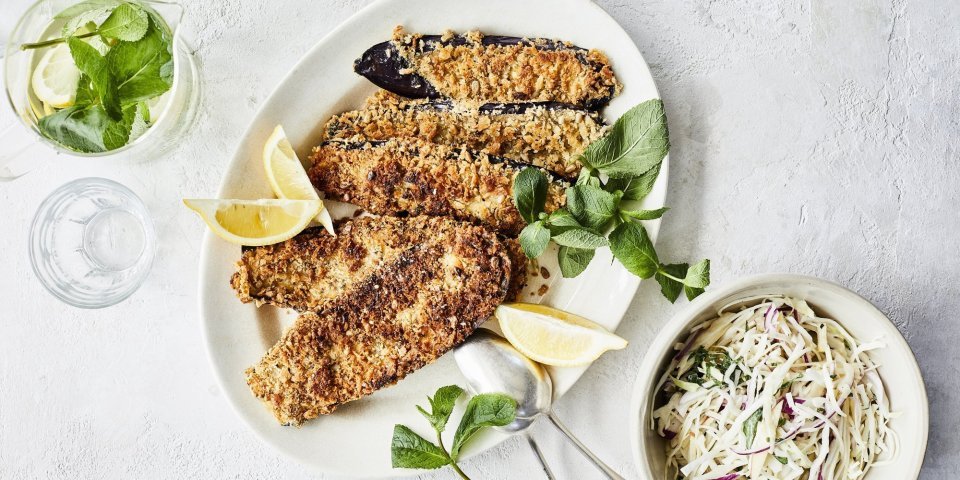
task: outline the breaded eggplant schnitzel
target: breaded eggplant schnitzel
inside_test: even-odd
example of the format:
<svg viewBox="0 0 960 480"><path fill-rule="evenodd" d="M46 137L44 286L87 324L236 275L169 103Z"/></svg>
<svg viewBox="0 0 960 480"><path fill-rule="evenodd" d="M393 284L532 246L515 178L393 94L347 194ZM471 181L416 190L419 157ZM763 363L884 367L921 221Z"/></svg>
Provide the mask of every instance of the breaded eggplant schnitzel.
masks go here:
<svg viewBox="0 0 960 480"><path fill-rule="evenodd" d="M395 216L449 216L462 220L479 222L510 237L517 236L525 225L512 200L513 177L524 166L512 161L465 149L408 139L394 139L382 142L357 143L329 141L314 149L309 176L314 186L334 199L356 204L370 213ZM545 172L552 180L548 188L545 211L550 212L562 206L565 200L563 190L567 183L555 175Z"/></svg>
<svg viewBox="0 0 960 480"><path fill-rule="evenodd" d="M317 311L346 292L357 282L383 266L394 262L400 254L412 246L426 243L443 237L446 223L424 217L404 219L395 217L362 217L337 223L337 236L331 236L320 228L309 229L289 240L278 244L259 247L244 247L236 272L231 279L231 284L243 303L269 304L302 312ZM501 239L511 261L510 287L507 299L513 300L525 284L527 260L515 239Z"/></svg>
<svg viewBox="0 0 960 480"><path fill-rule="evenodd" d="M410 244L393 258L376 266L316 312L302 314L260 361L246 371L247 382L254 394L268 406L281 424L298 425L317 416L331 413L339 406L397 382L408 374L432 362L467 338L477 326L487 320L506 295L511 274L510 260L506 249L496 235L482 227L443 218L420 218L407 220L376 220L386 222L410 222L430 232L422 243Z"/></svg>
<svg viewBox="0 0 960 480"><path fill-rule="evenodd" d="M542 168L569 179L575 178L581 167L578 158L590 143L604 134L605 126L597 113L580 109L566 108L558 105L526 104L493 105L477 109L466 109L446 100L409 100L381 89L369 98L362 109L349 111L332 117L324 128L324 140L377 141L401 137L408 137L451 146L461 146L491 155L513 159Z"/></svg>
<svg viewBox="0 0 960 480"><path fill-rule="evenodd" d="M589 109L600 109L623 89L615 76L609 60L602 52L578 47L568 42L548 39L486 35L476 30L457 35L450 31L442 35L426 35L409 33L398 27L394 30L392 40L372 46L354 63L354 70L382 88L410 98L447 98L465 105L476 106L492 103L547 102L563 103Z"/></svg>

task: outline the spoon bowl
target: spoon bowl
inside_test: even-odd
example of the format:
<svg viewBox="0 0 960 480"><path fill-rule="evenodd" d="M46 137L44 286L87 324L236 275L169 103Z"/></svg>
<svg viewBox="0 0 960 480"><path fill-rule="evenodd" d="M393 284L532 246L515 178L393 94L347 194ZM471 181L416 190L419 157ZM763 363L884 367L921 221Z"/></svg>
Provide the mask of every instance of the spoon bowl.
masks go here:
<svg viewBox="0 0 960 480"><path fill-rule="evenodd" d="M608 478L614 480L624 480L621 476L606 464L572 434L552 413L552 380L544 368L515 349L508 341L485 329L479 329L454 351L454 358L464 376L472 393L502 393L517 400L516 419L499 429L509 432L518 432L526 429L542 414L562 433ZM527 435L549 478L553 478L535 445Z"/></svg>
<svg viewBox="0 0 960 480"><path fill-rule="evenodd" d="M517 432L527 429L539 415L550 411L552 400L552 382L550 377L542 366L521 354L506 340L485 329L479 329L454 351L454 357L461 371L466 378L471 393L503 393L517 400L517 415L513 422L497 429L509 432Z"/></svg>

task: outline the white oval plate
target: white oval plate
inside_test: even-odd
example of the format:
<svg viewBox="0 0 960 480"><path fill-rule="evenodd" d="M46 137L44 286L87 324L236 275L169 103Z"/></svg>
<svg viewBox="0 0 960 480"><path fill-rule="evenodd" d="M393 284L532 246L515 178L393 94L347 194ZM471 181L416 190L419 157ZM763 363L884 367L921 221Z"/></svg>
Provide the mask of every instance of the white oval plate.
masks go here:
<svg viewBox="0 0 960 480"><path fill-rule="evenodd" d="M899 480L917 478L923 461L928 434L928 406L923 379L911 349L894 324L878 309L863 297L835 283L808 276L789 274L768 274L747 277L710 290L672 317L650 345L638 371L630 412L630 431L634 457L640 472L647 478L658 480L664 477L665 443L650 427L651 402L655 385L673 353L673 345L684 340L692 326L715 316L719 309L732 303L767 295L785 295L806 300L817 314L836 320L858 339L865 342L879 340L887 344L884 348L873 350L868 354L879 366L878 370L890 402L890 409L898 414L890 422L890 427L899 438L900 447L899 456L889 464L872 468L864 480Z"/></svg>
<svg viewBox="0 0 960 480"><path fill-rule="evenodd" d="M363 9L325 37L302 58L261 107L241 141L217 194L221 198L273 198L260 162L262 146L275 125L282 124L302 159L316 142L323 124L332 115L359 106L376 87L352 71L353 62L365 49L390 37L394 25L403 25L412 32L439 33L449 28L459 32L477 28L486 33L562 39L607 52L625 89L604 111L610 121L637 103L659 96L642 55L623 29L598 6L586 0L489 0L481 2L453 2L445 0L380 0ZM248 390L243 371L258 361L296 316L292 312L240 303L228 283L240 254L239 247L231 245L208 233L204 239L200 268L200 304L207 347L218 381L235 410L263 441L306 466L319 471L365 477L405 475L416 472L391 469L389 447L394 424L403 423L431 439L428 425L414 407L443 384L466 385L450 355L407 377L398 384L340 408L335 414L311 421L301 428L281 427L267 409ZM616 329L640 282L612 260L608 248L598 252L590 267L575 280L562 280L555 266L551 270L549 291L541 301ZM576 382L586 367L553 369L556 396L562 395ZM668 165L666 158L653 192L644 200L644 208L662 207L666 193ZM507 437L491 431L472 443L468 455L484 451ZM645 224L655 240L660 221ZM541 276L530 280L534 291L546 281ZM524 294L525 301L538 298Z"/></svg>

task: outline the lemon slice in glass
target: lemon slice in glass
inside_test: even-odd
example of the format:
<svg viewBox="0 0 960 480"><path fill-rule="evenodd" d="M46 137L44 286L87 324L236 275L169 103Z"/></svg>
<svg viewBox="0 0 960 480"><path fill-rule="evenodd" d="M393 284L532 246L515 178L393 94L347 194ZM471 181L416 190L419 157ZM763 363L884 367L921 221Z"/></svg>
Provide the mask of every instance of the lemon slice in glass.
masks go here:
<svg viewBox="0 0 960 480"><path fill-rule="evenodd" d="M277 125L265 144L263 151L263 161L267 177L272 189L278 198L301 200L314 200L321 201L310 180L303 165L287 138L281 125ZM334 233L332 220L328 211L324 207L316 219L332 236Z"/></svg>
<svg viewBox="0 0 960 480"><path fill-rule="evenodd" d="M228 242L240 245L253 246L269 245L288 240L304 230L323 207L321 200L296 200L284 199L246 200L196 199L183 199L185 205L199 214L213 232Z"/></svg>
<svg viewBox="0 0 960 480"><path fill-rule="evenodd" d="M627 344L626 340L609 332L601 326L584 318L543 305L520 303L511 303L499 306L495 311L495 315L506 338L517 350L533 360L546 365L561 366L576 366L589 364L606 351L623 349Z"/></svg>
<svg viewBox="0 0 960 480"><path fill-rule="evenodd" d="M31 86L36 97L41 101L55 108L64 108L72 106L75 101L78 82L80 77L80 73L73 60L69 47L65 44L60 44L48 49L40 59L31 77Z"/></svg>

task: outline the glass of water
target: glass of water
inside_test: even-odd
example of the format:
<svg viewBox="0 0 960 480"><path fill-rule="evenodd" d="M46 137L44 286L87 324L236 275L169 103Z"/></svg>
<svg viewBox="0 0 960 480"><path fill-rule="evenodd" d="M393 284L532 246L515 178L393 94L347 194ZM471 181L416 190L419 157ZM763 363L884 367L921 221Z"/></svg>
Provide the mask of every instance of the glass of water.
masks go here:
<svg viewBox="0 0 960 480"><path fill-rule="evenodd" d="M155 232L149 213L142 202L131 190L113 181L100 178L82 178L61 186L42 202L35 216L30 230L29 255L34 272L48 291L66 303L82 308L101 308L113 305L127 298L136 291L148 275L155 253Z"/></svg>

